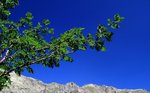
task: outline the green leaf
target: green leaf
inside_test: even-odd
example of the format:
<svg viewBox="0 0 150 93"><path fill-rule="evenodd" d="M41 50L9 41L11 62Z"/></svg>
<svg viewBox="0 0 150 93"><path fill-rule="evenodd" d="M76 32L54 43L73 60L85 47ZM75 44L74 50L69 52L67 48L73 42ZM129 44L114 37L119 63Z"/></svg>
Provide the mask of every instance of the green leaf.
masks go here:
<svg viewBox="0 0 150 93"><path fill-rule="evenodd" d="M123 22L121 21L125 18L123 16L122 18L119 14L115 14L117 15L114 15L114 20L116 23Z"/></svg>
<svg viewBox="0 0 150 93"><path fill-rule="evenodd" d="M103 47L102 46L101 51L105 52L103 51L106 51L106 49L107 48Z"/></svg>
<svg viewBox="0 0 150 93"><path fill-rule="evenodd" d="M20 53L25 57L27 54L24 50L21 50Z"/></svg>
<svg viewBox="0 0 150 93"><path fill-rule="evenodd" d="M15 72L19 77L21 75L21 71L19 70L15 70Z"/></svg>
<svg viewBox="0 0 150 93"><path fill-rule="evenodd" d="M64 58L65 61L73 62L73 59L71 58L72 57L66 56Z"/></svg>
<svg viewBox="0 0 150 93"><path fill-rule="evenodd" d="M28 20L32 20L33 18L32 13L31 12L27 12L26 15L26 19Z"/></svg>
<svg viewBox="0 0 150 93"><path fill-rule="evenodd" d="M79 49L82 50L86 50L86 47L84 46L79 46Z"/></svg>
<svg viewBox="0 0 150 93"><path fill-rule="evenodd" d="M49 31L48 29L49 34L54 34L54 29L52 27Z"/></svg>
<svg viewBox="0 0 150 93"><path fill-rule="evenodd" d="M3 13L7 16L9 16L11 14L9 10L4 10Z"/></svg>
<svg viewBox="0 0 150 93"><path fill-rule="evenodd" d="M121 27L117 24L113 24L110 26L114 29Z"/></svg>
<svg viewBox="0 0 150 93"><path fill-rule="evenodd" d="M42 24L43 22L43 25L47 26L48 24L49 26L50 22L48 19L43 19Z"/></svg>
<svg viewBox="0 0 150 93"><path fill-rule="evenodd" d="M26 67L26 68L28 72L33 74L34 73L33 69L29 66Z"/></svg>
<svg viewBox="0 0 150 93"><path fill-rule="evenodd" d="M65 48L61 47L60 50L60 52L64 53L62 54L67 54L68 52L69 51Z"/></svg>

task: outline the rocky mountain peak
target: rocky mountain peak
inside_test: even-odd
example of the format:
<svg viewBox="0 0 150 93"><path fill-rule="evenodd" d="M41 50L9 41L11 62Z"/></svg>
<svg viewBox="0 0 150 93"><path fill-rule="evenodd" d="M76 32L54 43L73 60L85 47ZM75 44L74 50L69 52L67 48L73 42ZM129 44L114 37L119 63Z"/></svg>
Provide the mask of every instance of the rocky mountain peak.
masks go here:
<svg viewBox="0 0 150 93"><path fill-rule="evenodd" d="M150 92L146 91L147 90L138 89L134 90L128 89L118 89L114 87L108 86L100 86L93 84L88 84L81 87L80 87L76 84L73 82L68 83L64 85L63 84L59 84L54 82L49 84L46 84L41 81L37 80L33 78L22 76L18 77L15 73L11 73L11 76L12 84L11 84L9 89L3 89L0 93L150 93Z"/></svg>

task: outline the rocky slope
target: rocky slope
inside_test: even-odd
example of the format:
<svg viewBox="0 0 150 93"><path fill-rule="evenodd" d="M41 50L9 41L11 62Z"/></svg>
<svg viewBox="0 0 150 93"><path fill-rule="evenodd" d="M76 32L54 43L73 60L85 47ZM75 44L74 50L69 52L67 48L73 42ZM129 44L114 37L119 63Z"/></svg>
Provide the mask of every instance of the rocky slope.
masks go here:
<svg viewBox="0 0 150 93"><path fill-rule="evenodd" d="M11 76L11 80L13 81L12 84L9 89L5 89L2 91L0 93L150 93L150 92L149 92L145 90L140 89L134 90L123 89L119 89L109 86L99 86L92 84L90 84L80 87L74 83L73 82L69 83L68 83L65 85L54 83L49 84L45 84L42 82L35 79L23 76L19 77L16 74L12 73Z"/></svg>

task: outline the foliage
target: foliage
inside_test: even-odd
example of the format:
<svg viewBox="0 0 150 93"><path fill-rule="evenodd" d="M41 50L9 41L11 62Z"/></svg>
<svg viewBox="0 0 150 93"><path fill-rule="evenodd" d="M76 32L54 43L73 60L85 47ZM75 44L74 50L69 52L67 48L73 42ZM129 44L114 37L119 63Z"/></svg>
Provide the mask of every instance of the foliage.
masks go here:
<svg viewBox="0 0 150 93"><path fill-rule="evenodd" d="M36 26L33 26L32 20L33 18L32 13L28 12L24 15L26 16L22 18L16 22L13 22L15 21L8 19L11 14L10 8L11 9L15 8L19 3L20 2L17 0L1 0L0 3L0 56L1 54L0 61L0 90L1 90L5 87L6 87L11 83L10 80L10 74L13 70L16 74L20 75L27 68L28 72L32 73L34 72L30 65L35 64L41 64L44 66L52 68L55 67L59 67L59 61L62 60L70 62L74 60L68 55L78 50L87 50L87 48L95 49L98 51L105 51L106 49L104 45L105 41L111 41L112 39L113 32L108 31L108 30L109 29L102 25L99 25L97 29L96 33L94 37L90 34L86 35L85 37L82 33L84 29L85 28L73 28L67 31L62 34L61 33L59 38L55 38L53 34L54 34L53 28L49 28L50 21L48 19L44 19L42 22L38 22ZM123 19L123 17L122 17L117 14L118 15L115 15L113 20L109 19L108 20L108 26L114 29L119 28L119 24ZM51 35L50 42L46 41L44 38L45 35Z"/></svg>

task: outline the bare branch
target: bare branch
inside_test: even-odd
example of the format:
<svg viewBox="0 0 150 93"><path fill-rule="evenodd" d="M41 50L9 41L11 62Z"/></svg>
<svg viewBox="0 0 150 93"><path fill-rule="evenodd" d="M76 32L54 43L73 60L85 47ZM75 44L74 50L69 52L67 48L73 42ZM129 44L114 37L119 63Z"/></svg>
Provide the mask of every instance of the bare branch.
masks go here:
<svg viewBox="0 0 150 93"><path fill-rule="evenodd" d="M5 55L0 61L0 63L3 63L8 55L9 54L9 50L7 50Z"/></svg>
<svg viewBox="0 0 150 93"><path fill-rule="evenodd" d="M9 55L9 50L6 50L5 56L1 59L0 58L0 63L3 63ZM11 48L13 46L11 45L9 48ZM4 51L4 50L5 49L1 50Z"/></svg>

